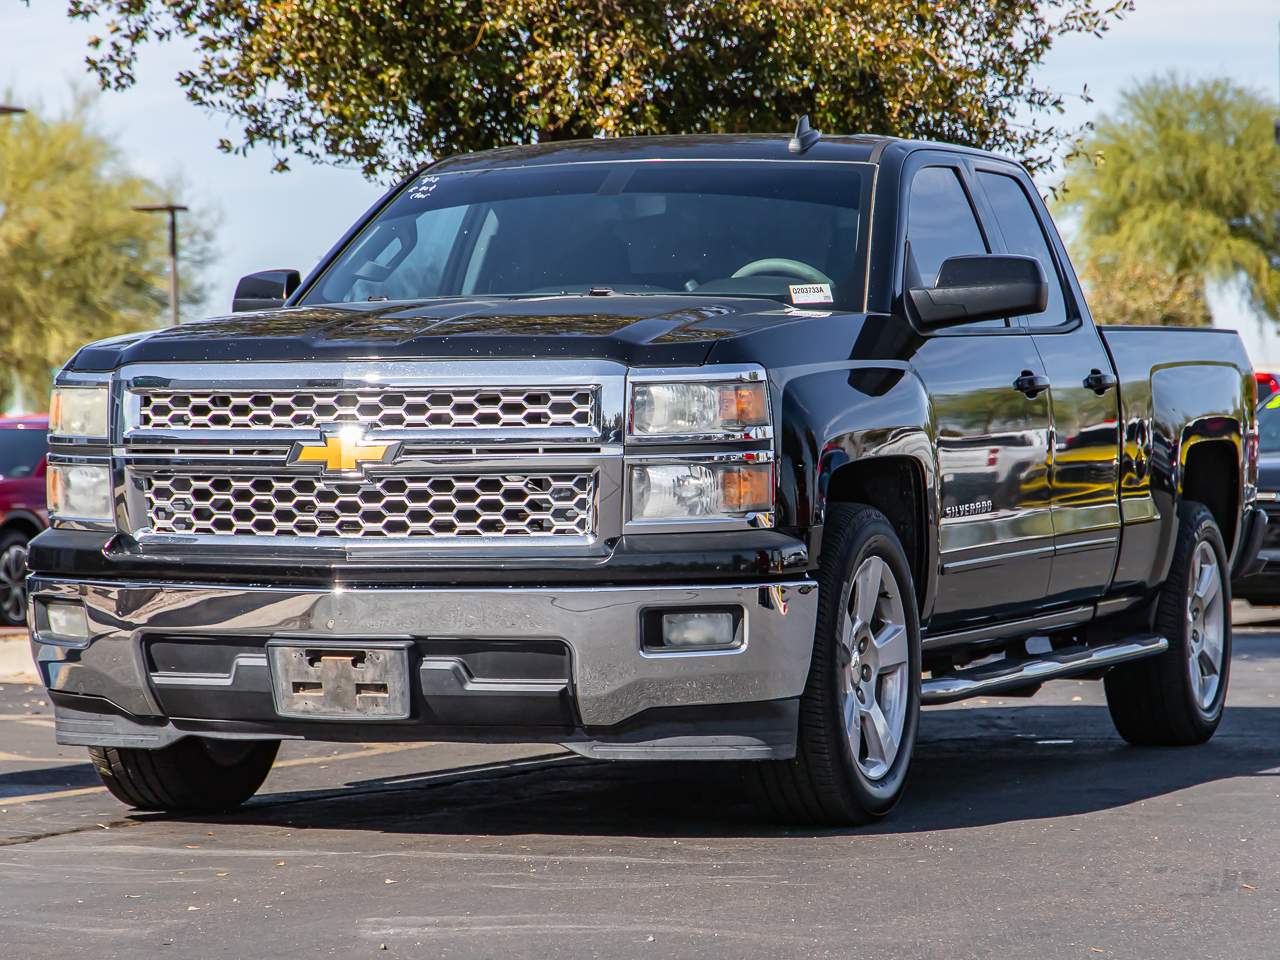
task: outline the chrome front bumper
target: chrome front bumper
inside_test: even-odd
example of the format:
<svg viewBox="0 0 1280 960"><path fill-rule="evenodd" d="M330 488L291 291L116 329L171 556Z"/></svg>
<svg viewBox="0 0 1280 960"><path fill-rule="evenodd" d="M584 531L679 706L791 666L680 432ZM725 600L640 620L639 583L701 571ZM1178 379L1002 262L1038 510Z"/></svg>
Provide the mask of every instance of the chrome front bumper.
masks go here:
<svg viewBox="0 0 1280 960"><path fill-rule="evenodd" d="M570 691L582 728L601 728L620 724L651 708L753 703L795 698L803 691L809 666L818 602L817 585L805 580L758 584L508 588L278 588L154 583L94 582L35 575L31 579L33 653L43 679L51 691L102 699L135 719L181 721L161 710L143 650L147 636L206 638L261 637L308 641L413 639L428 650L436 640L560 640L569 647L571 660ZM647 608L705 607L739 605L744 613L744 644L733 650L657 653L641 650L641 612ZM67 645L38 628L35 605L53 599L79 599L86 607L92 639L82 646ZM62 742L93 743L92 723L73 734L74 725L58 723ZM230 678L205 678L204 683L232 683ZM314 738L326 739L319 725Z"/></svg>

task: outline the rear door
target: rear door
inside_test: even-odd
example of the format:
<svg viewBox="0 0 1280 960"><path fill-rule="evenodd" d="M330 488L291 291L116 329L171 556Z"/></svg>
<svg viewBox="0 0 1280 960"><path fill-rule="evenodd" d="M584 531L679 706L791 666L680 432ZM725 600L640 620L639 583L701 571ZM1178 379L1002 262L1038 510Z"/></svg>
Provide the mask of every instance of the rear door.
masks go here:
<svg viewBox="0 0 1280 960"><path fill-rule="evenodd" d="M942 513L939 536L941 572L928 632L936 633L993 620L1014 618L1041 604L1049 581L1053 548L1048 479L1049 402L1046 391L1029 397L1014 386L1019 377L1046 376L1028 330L1014 322L999 318L923 333L911 363L927 387L935 418ZM961 161L915 155L904 173L906 219L903 286L933 286L943 260L953 256L993 252L975 214L967 172Z"/></svg>
<svg viewBox="0 0 1280 960"><path fill-rule="evenodd" d="M1085 310L1059 238L1025 174L1011 166L975 164L975 177L995 239L1008 253L1037 257L1050 284L1047 310L1018 320L1030 332L1050 381L1050 404L1053 424L1049 503L1053 522L1055 551L1047 597L1051 601L1083 601L1100 596L1110 584L1118 548L1121 524L1118 497L1119 461L1119 395L1111 359Z"/></svg>

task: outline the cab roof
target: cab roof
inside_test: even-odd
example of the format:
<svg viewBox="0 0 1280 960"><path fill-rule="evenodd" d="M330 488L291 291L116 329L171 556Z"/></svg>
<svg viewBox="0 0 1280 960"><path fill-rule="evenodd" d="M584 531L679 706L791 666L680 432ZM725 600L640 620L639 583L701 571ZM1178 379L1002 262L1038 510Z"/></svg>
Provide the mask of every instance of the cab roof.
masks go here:
<svg viewBox="0 0 1280 960"><path fill-rule="evenodd" d="M534 166L610 160L742 160L878 162L889 147L898 158L917 149L933 148L989 157L997 155L968 147L866 134L841 135L825 134L801 155L789 151L790 134L704 134L648 136L562 141L507 147L447 157L425 168L433 172L452 172L510 166Z"/></svg>

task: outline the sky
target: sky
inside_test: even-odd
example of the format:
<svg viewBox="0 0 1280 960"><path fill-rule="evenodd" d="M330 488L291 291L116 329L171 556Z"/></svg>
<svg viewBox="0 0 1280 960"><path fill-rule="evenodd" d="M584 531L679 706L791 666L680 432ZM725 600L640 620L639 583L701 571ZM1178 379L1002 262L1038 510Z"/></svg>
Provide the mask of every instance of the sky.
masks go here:
<svg viewBox="0 0 1280 960"><path fill-rule="evenodd" d="M227 311L236 279L247 272L276 267L296 267L305 274L349 225L382 194L382 187L364 180L357 171L313 164L294 158L291 173L274 174L270 154L258 150L245 157L228 156L215 149L219 137L238 138L221 117L207 114L187 101L172 78L194 61L186 47L170 44L148 47L142 54L134 89L100 95L95 109L100 130L117 144L132 170L162 183L181 182L183 195L175 199L216 218L218 257L206 277L211 293L206 312ZM1093 103L1069 97L1065 124L1078 125L1114 108L1123 90L1136 79L1173 70L1194 77L1225 76L1275 98L1280 80L1280 5L1274 0L1137 0L1137 10L1100 39L1089 36L1063 39L1050 52L1038 73L1042 82L1061 93L1076 94L1087 84ZM45 113L64 109L76 92L96 89L82 62L93 25L67 19L64 0L4 0L0 8L0 98ZM1280 369L1280 332L1256 319L1230 290L1214 290L1210 300L1217 325L1239 328L1257 368Z"/></svg>

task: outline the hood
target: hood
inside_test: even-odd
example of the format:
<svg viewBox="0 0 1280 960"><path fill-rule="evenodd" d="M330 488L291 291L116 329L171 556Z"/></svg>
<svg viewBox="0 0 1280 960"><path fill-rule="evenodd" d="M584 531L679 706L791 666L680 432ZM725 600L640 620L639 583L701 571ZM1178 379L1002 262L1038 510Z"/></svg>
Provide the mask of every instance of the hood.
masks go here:
<svg viewBox="0 0 1280 960"><path fill-rule="evenodd" d="M295 307L238 314L102 341L81 349L67 369L97 371L140 362L313 361L369 359L518 358L605 358L633 365L701 365L714 343L816 315L765 299L681 296L573 295L510 300L458 299Z"/></svg>

